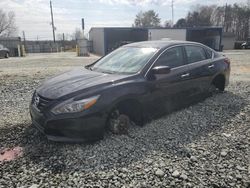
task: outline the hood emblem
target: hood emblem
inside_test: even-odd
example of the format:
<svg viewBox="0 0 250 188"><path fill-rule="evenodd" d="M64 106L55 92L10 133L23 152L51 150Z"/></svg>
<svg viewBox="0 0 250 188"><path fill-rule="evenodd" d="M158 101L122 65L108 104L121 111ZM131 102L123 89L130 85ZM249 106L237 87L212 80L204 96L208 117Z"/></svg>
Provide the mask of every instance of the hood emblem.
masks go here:
<svg viewBox="0 0 250 188"><path fill-rule="evenodd" d="M40 99L37 95L34 99L34 105L37 106L39 105Z"/></svg>

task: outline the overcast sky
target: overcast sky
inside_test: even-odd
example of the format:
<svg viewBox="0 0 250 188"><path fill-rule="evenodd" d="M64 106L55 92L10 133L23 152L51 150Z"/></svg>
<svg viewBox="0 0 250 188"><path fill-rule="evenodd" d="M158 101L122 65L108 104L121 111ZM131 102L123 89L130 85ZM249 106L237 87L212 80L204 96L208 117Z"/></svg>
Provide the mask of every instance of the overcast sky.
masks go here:
<svg viewBox="0 0 250 188"><path fill-rule="evenodd" d="M140 10L145 11L151 9L155 10L158 13L162 23L166 20L171 20L171 0L52 0L54 13L54 18L56 29L56 34L61 33L67 33L72 34L76 27L81 28L81 18L85 18L85 33L87 33L91 27L114 26L131 26L134 20L135 16ZM38 40L52 39L51 19L50 16L49 0L0 0L0 7L5 11L14 11L16 15L16 22L19 29L19 34L21 37L21 32L25 31L27 39L36 39L38 35ZM174 0L174 15L175 21L182 17L184 17L193 5L201 4L210 5L210 4L223 5L227 3L230 4L242 2L246 2L246 0Z"/></svg>

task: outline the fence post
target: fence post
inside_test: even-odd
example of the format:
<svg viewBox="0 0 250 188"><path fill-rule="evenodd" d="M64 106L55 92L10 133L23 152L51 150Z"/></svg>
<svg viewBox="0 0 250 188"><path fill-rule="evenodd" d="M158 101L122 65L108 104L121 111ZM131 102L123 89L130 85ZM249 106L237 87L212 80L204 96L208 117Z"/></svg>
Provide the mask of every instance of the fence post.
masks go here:
<svg viewBox="0 0 250 188"><path fill-rule="evenodd" d="M25 57L26 55L25 46L23 44L21 50L22 48L22 56Z"/></svg>
<svg viewBox="0 0 250 188"><path fill-rule="evenodd" d="M17 46L18 52L18 57L21 57L21 51L19 43Z"/></svg>
<svg viewBox="0 0 250 188"><path fill-rule="evenodd" d="M76 46L76 53L78 57L79 55L79 49L77 44Z"/></svg>

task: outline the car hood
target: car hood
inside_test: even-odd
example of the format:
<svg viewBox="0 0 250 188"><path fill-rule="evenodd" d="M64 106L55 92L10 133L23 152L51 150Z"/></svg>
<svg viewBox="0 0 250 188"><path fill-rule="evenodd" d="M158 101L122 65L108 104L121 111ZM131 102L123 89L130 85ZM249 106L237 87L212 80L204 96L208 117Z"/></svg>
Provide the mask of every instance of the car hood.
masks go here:
<svg viewBox="0 0 250 188"><path fill-rule="evenodd" d="M41 96L50 99L56 99L64 96L78 91L82 91L95 88L97 87L99 88L102 86L112 84L117 81L126 77L128 77L128 75L122 75L108 74L97 72L91 71L84 68L78 68L80 69L70 71L59 75L52 78L44 82L41 86L36 89L37 93Z"/></svg>

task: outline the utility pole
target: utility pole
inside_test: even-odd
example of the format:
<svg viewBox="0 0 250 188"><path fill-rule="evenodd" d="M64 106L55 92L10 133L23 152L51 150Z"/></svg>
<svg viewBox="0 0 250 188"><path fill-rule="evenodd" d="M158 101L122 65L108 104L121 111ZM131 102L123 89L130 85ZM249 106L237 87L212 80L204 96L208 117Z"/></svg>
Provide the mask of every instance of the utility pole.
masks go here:
<svg viewBox="0 0 250 188"><path fill-rule="evenodd" d="M65 36L63 32L63 50L65 53Z"/></svg>
<svg viewBox="0 0 250 188"><path fill-rule="evenodd" d="M172 28L174 25L174 0L172 0L171 6L172 10Z"/></svg>
<svg viewBox="0 0 250 188"><path fill-rule="evenodd" d="M224 22L224 32L228 32L228 26L227 13L228 9L227 6L227 2L225 8Z"/></svg>
<svg viewBox="0 0 250 188"><path fill-rule="evenodd" d="M26 46L26 42L25 33L26 32L22 31L23 35L24 46Z"/></svg>
<svg viewBox="0 0 250 188"><path fill-rule="evenodd" d="M55 29L53 15L52 2L51 0L50 2L51 16L51 20L53 35L53 40L55 44Z"/></svg>

